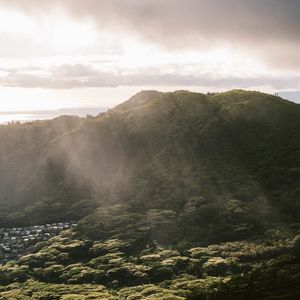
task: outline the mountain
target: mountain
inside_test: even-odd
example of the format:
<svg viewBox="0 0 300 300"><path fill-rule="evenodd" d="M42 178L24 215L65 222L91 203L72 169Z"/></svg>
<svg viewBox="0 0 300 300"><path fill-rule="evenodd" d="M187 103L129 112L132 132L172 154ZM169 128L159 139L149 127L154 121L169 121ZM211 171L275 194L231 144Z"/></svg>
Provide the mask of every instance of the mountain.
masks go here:
<svg viewBox="0 0 300 300"><path fill-rule="evenodd" d="M223 93L206 95L184 91L165 93L144 90L113 109L94 117L83 118L63 116L52 120L0 126L0 227L21 226L59 222L75 226L38 243L26 238L29 254L0 265L0 299L102 299L129 300L138 299L211 300L272 299L292 300L300 298L300 184L300 105L263 93L235 90ZM23 228L0 229L0 255L7 253L10 237L4 234L10 232L21 241L20 231L41 232L43 225ZM56 223L43 228L59 228ZM79 221L77 226L69 220Z"/></svg>
<svg viewBox="0 0 300 300"><path fill-rule="evenodd" d="M0 182L1 226L12 226L71 220L81 220L78 232L83 236L95 239L111 237L122 238L140 237L141 241L156 240L164 245L182 243L207 245L214 242L228 241L255 236L279 225L296 226L300 215L299 188L300 170L300 105L274 96L257 92L234 90L228 92L208 95L183 91L163 93L155 91L143 91L108 112L90 118L60 117L53 120L0 127Z"/></svg>

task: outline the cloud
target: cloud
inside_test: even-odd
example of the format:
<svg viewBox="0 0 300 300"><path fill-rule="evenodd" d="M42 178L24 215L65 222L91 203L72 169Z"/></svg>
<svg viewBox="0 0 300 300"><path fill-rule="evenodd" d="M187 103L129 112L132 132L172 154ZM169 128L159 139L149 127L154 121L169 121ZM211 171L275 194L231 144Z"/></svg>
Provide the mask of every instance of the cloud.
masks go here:
<svg viewBox="0 0 300 300"><path fill-rule="evenodd" d="M22 9L31 14L48 14L50 9L61 7L68 14L75 18L90 18L95 22L100 30L110 29L120 35L127 33L133 34L143 39L160 45L168 49L208 49L227 43L252 55L256 55L266 63L278 68L292 69L300 67L300 57L298 51L300 44L300 6L298 0L187 0L165 0L161 1L155 0L66 0L0 0L0 3Z"/></svg>
<svg viewBox="0 0 300 300"><path fill-rule="evenodd" d="M233 76L221 77L216 77L211 74L201 73L202 72L186 74L175 71L165 72L161 67L134 69L130 73L116 69L104 72L95 68L91 65L77 64L63 64L43 71L39 69L32 68L13 70L5 75L0 77L0 85L8 87L36 88L57 89L85 88L90 87L107 87L130 86L186 86L230 88L237 86L241 88L249 88L258 86L267 85L275 89L299 89L300 76L288 76L284 77L268 76L257 76L237 77Z"/></svg>

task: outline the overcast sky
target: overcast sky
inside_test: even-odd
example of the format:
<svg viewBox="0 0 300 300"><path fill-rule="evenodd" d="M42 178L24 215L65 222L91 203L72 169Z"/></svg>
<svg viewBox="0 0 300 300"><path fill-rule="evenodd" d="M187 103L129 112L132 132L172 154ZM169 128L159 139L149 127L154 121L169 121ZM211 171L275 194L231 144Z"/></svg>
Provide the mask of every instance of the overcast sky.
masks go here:
<svg viewBox="0 0 300 300"><path fill-rule="evenodd" d="M211 91L221 91L238 88L268 92L284 92L284 96L300 103L300 0L136 0L0 0L0 111L16 110L51 109L84 106L111 107L143 89L155 89L166 91L181 89L204 92Z"/></svg>

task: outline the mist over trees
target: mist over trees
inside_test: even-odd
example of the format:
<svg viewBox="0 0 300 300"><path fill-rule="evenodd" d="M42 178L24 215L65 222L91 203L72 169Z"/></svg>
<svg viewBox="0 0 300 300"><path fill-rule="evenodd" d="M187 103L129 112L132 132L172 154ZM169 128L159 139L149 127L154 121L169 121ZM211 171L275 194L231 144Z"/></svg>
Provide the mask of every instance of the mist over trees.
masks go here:
<svg viewBox="0 0 300 300"><path fill-rule="evenodd" d="M299 219L299 173L300 109L298 105L267 94L235 90L225 93L204 95L185 91L162 93L154 91L144 91L106 113L93 118L63 117L52 120L19 125L1 126L0 164L1 226L31 225L66 220L82 220L79 229L82 235L99 239L105 236L121 237L123 228L126 236L140 234L142 239L156 239L161 243L172 244L184 241L191 244L199 243L206 244L254 236L282 223L295 224Z"/></svg>
<svg viewBox="0 0 300 300"><path fill-rule="evenodd" d="M0 247L3 254L9 252L18 258L0 265L0 299L112 299L116 300L151 299L193 300L198 299L298 299L300 295L300 254L299 250L300 232L299 178L300 174L300 105L267 94L234 90L224 93L202 94L179 91L172 93L144 91L108 112L85 118L63 116L53 120L0 126ZM70 228L37 243L30 239L39 238L42 227L51 228L50 224L41 227L34 224L54 223L53 228L64 228L64 224L74 224ZM24 253L20 257L10 249L10 238L22 240L22 230L31 249L18 249ZM78 223L64 223L72 220Z"/></svg>

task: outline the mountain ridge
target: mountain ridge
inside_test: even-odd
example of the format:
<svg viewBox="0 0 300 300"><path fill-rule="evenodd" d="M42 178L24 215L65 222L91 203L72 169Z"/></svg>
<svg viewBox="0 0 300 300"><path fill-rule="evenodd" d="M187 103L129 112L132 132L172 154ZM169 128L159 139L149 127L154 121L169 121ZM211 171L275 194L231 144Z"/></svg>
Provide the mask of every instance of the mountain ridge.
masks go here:
<svg viewBox="0 0 300 300"><path fill-rule="evenodd" d="M11 151L11 160L1 160L8 168L2 168L3 177L9 171L11 180L6 180L8 185L17 187L18 194L10 193L11 205L2 214L2 225L26 224L30 220L41 222L59 221L67 219L80 219L92 213L90 219L101 219L101 213L117 204L126 224L126 213L153 222L153 218L160 218L178 228L186 228L178 237L179 241L185 235L192 244L200 240L204 243L238 238L244 235L249 236L267 229L278 223L296 220L299 214L297 179L299 175L297 167L300 105L267 94L237 90L224 93L204 94L181 91L166 93L154 91L142 91L108 112L93 118L62 117L54 120L1 128L5 132L15 132L15 137L4 137L8 142L2 146L1 153L7 153L7 146L13 149L17 142L24 141L22 153ZM13 179L17 171L9 170L9 164L22 161L22 156L28 160L28 171L19 172L19 184L15 185ZM82 234L93 234L94 229L84 230L89 227L88 218L83 220ZM30 139L40 146L35 146L24 136L24 132L29 133ZM8 194L10 190L2 183L0 189ZM198 229L191 235L188 229L197 225ZM222 226L227 226L226 234L222 237ZM206 218L207 213L213 216L210 220ZM1 203L8 203L2 198ZM18 170L17 163L14 170Z"/></svg>
<svg viewBox="0 0 300 300"><path fill-rule="evenodd" d="M267 94L235 90L224 93L207 95L182 91L171 93L144 91L113 109L94 118L62 117L49 121L0 127L0 234L4 246L0 251L9 260L8 251L16 257L10 248L8 233L22 243L22 237L17 232L23 231L28 247L21 250L28 254L0 266L0 299L188 299L299 299L300 241L300 106ZM38 232L54 222L56 228L63 228L67 220L78 220L78 225L47 238L37 234L43 241L36 244L26 232L26 226L45 223L49 225L28 227ZM14 227L7 231L1 227Z"/></svg>

